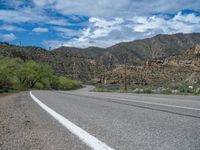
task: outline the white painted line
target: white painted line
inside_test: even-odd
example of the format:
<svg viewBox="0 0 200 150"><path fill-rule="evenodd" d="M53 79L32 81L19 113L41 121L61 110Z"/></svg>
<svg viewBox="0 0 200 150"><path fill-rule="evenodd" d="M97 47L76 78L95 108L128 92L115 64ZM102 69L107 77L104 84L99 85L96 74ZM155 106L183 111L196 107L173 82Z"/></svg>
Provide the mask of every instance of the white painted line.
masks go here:
<svg viewBox="0 0 200 150"><path fill-rule="evenodd" d="M114 149L110 147L93 136L88 133L84 130L77 126L73 123L67 119L50 108L43 103L30 92L30 95L33 100L46 111L60 123L65 127L72 133L75 135L87 145L94 150L114 150Z"/></svg>
<svg viewBox="0 0 200 150"><path fill-rule="evenodd" d="M141 101L137 100L133 100L121 98L118 98L114 97L116 98L106 97L102 97L104 98L114 100L122 100L131 102L135 102L144 104L148 104L160 106L170 107L177 108L185 109L189 110L193 110L200 111L200 109L199 108L195 108L182 106L172 105L168 104L164 104L152 102Z"/></svg>

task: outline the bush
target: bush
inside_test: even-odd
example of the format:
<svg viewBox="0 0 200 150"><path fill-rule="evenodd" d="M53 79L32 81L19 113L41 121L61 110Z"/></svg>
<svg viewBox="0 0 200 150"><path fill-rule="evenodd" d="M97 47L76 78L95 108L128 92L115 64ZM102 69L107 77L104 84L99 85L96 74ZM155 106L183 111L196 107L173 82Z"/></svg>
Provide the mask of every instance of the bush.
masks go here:
<svg viewBox="0 0 200 150"><path fill-rule="evenodd" d="M186 85L182 85L179 90L181 94L182 93L183 94L194 93L194 90L190 88Z"/></svg>
<svg viewBox="0 0 200 150"><path fill-rule="evenodd" d="M81 87L81 84L79 82L65 78L66 77L59 77L58 80L58 85L59 89L66 90L70 90L75 89Z"/></svg>
<svg viewBox="0 0 200 150"><path fill-rule="evenodd" d="M37 82L34 87L34 88L39 89L44 89L45 87L41 82Z"/></svg>
<svg viewBox="0 0 200 150"><path fill-rule="evenodd" d="M77 88L81 87L81 83L73 80L68 79L64 77L58 77L52 69L47 65L41 64L31 60L24 62L20 59L11 58L5 57L1 57L0 55L0 92L7 92L11 90L21 90L33 88L40 89L57 89L68 90Z"/></svg>
<svg viewBox="0 0 200 150"><path fill-rule="evenodd" d="M164 89L160 92L163 94L167 94L166 95L172 94L172 93L171 89Z"/></svg>
<svg viewBox="0 0 200 150"><path fill-rule="evenodd" d="M196 96L197 95L200 95L200 88L197 88L195 91Z"/></svg>
<svg viewBox="0 0 200 150"><path fill-rule="evenodd" d="M149 94L153 93L151 89L152 88L146 88L146 90L145 88L143 92Z"/></svg>

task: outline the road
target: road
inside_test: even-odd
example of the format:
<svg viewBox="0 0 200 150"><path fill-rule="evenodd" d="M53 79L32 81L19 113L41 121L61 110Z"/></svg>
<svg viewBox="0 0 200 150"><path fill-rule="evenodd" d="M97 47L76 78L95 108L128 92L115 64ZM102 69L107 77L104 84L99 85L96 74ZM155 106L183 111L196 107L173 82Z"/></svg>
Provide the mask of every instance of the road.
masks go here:
<svg viewBox="0 0 200 150"><path fill-rule="evenodd" d="M71 134L78 137L76 143L85 144L89 147L96 142L91 142L91 140L98 140L97 143L100 142L100 146L103 142L108 149L131 150L189 150L200 150L200 97L190 96L174 96L152 95L142 95L118 93L104 93L88 92L92 87L88 86L86 88L74 91L32 91L32 95L42 103L50 108L71 123L82 130L94 138L90 140L82 138L78 131L71 131L73 130L77 130L77 128L66 127L66 131L69 130Z"/></svg>

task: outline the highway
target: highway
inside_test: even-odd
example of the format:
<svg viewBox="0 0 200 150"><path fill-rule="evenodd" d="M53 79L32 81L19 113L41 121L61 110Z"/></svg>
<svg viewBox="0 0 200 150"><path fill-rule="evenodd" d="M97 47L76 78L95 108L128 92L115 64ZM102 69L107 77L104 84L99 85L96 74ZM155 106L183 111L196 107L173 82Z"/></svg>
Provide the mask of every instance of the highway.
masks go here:
<svg viewBox="0 0 200 150"><path fill-rule="evenodd" d="M191 150L200 150L200 97L196 96L175 96L135 94L115 93L105 93L89 92L93 87L87 86L86 88L73 91L43 91L35 90L30 92L30 95L36 103L37 103L50 115L64 126L73 136L75 135L79 141L74 143L75 144L79 143L84 144L89 148L94 149L108 149L131 150Z"/></svg>

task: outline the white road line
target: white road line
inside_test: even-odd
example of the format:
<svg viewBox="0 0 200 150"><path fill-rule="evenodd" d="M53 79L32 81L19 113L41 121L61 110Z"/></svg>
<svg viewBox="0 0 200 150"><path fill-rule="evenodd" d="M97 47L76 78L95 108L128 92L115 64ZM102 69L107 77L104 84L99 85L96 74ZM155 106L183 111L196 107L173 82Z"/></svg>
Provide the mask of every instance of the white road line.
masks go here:
<svg viewBox="0 0 200 150"><path fill-rule="evenodd" d="M60 123L65 127L72 133L75 135L86 144L91 148L94 150L114 150L114 149L110 147L93 136L88 133L84 130L77 126L73 123L67 119L50 108L43 103L30 92L30 95L33 100L46 111Z"/></svg>
<svg viewBox="0 0 200 150"><path fill-rule="evenodd" d="M200 109L199 108L195 108L182 106L172 105L168 104L164 104L152 102L141 101L137 100L133 100L122 98L118 98L114 97L116 98L106 97L102 97L104 98L114 100L122 100L131 102L135 102L144 104L148 104L160 106L170 107L177 108L185 109L189 110L193 110L200 111Z"/></svg>

